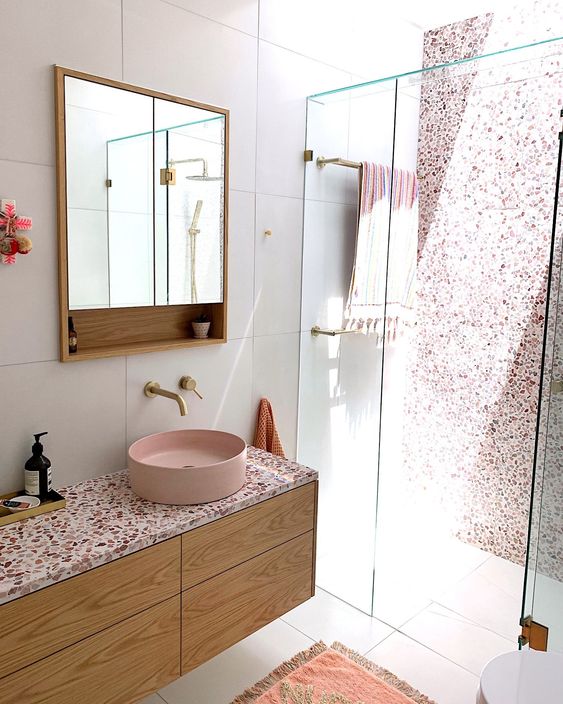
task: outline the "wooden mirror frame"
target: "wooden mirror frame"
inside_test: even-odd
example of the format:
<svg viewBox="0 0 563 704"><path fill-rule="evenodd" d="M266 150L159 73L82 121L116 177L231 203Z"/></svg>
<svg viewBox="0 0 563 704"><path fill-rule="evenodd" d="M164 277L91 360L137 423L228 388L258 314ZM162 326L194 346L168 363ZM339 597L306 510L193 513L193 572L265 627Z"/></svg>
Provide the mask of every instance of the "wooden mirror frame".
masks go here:
<svg viewBox="0 0 563 704"><path fill-rule="evenodd" d="M165 350L226 343L227 337L228 212L229 188L229 110L117 81L61 67L55 65L55 108L58 240L59 260L60 362L134 354ZM223 302L177 305L69 310L68 289L68 264L65 120L65 80L67 76L148 96L222 114L225 119L223 270ZM211 322L209 338L194 339L190 323L201 314L206 314ZM69 353L68 316L72 315L78 337L78 349L76 353Z"/></svg>

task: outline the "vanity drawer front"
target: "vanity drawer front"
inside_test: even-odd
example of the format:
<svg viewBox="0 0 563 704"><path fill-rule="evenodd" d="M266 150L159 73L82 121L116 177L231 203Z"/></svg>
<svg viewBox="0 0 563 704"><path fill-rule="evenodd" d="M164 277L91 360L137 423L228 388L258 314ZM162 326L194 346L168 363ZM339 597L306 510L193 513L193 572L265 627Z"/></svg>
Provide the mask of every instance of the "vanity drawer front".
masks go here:
<svg viewBox="0 0 563 704"><path fill-rule="evenodd" d="M189 532L182 535L182 590L191 587L314 528L315 520L317 482L312 482Z"/></svg>
<svg viewBox="0 0 563 704"><path fill-rule="evenodd" d="M181 538L177 537L117 560L0 606L0 623L3 631L0 640L0 678L119 622L126 618L180 593L180 552Z"/></svg>
<svg viewBox="0 0 563 704"><path fill-rule="evenodd" d="M126 620L0 680L3 704L39 703L44 704L131 704L150 694L179 676L180 671L180 597L179 595Z"/></svg>
<svg viewBox="0 0 563 704"><path fill-rule="evenodd" d="M313 596L314 531L310 531L194 587L182 593L182 674L191 670Z"/></svg>

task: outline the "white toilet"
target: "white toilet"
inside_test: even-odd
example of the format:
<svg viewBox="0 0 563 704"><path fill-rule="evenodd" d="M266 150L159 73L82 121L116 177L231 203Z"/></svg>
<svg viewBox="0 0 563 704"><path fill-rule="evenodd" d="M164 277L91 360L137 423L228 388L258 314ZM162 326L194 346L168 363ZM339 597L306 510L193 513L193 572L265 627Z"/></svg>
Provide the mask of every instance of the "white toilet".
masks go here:
<svg viewBox="0 0 563 704"><path fill-rule="evenodd" d="M477 696L477 704L563 704L563 654L552 652L542 652L529 649L505 653L492 659L483 669L480 680L480 686Z"/></svg>

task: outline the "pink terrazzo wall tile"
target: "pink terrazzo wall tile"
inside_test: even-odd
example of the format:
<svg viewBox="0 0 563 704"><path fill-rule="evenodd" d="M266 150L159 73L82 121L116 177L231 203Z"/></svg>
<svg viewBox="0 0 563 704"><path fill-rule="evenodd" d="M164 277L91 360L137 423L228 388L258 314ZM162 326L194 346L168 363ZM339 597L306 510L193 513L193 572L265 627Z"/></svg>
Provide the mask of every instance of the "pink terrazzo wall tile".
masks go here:
<svg viewBox="0 0 563 704"><path fill-rule="evenodd" d="M422 85L418 169L421 178L416 344L408 367L409 394L405 402L405 458L408 475L449 518L452 533L495 554L522 564L525 554L538 400L560 111L563 104L563 49L561 43L504 55L486 63L468 64L427 74ZM428 66L538 39L557 15L556 3L539 3L512 11L506 17L488 15L434 30L426 35L424 64ZM563 450L563 422L557 422L557 432L550 423L546 438L545 490L563 496L561 465L557 458ZM551 501L539 538L550 542L550 570L563 563L562 502ZM563 375L563 340L559 356ZM559 538L552 537L559 521Z"/></svg>

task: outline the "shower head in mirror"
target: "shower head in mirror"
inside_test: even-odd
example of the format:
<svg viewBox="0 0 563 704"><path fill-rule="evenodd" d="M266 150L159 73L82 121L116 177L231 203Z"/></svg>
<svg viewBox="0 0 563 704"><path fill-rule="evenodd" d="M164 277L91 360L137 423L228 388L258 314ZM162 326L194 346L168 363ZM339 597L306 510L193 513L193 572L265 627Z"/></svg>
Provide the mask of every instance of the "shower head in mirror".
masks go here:
<svg viewBox="0 0 563 704"><path fill-rule="evenodd" d="M188 163L193 163L202 162L202 174L191 175L184 177L188 180L203 181L219 181L223 180L223 176L208 176L208 164L206 159L202 158L188 158L190 159L178 160L169 160L169 165L172 166L177 164Z"/></svg>

